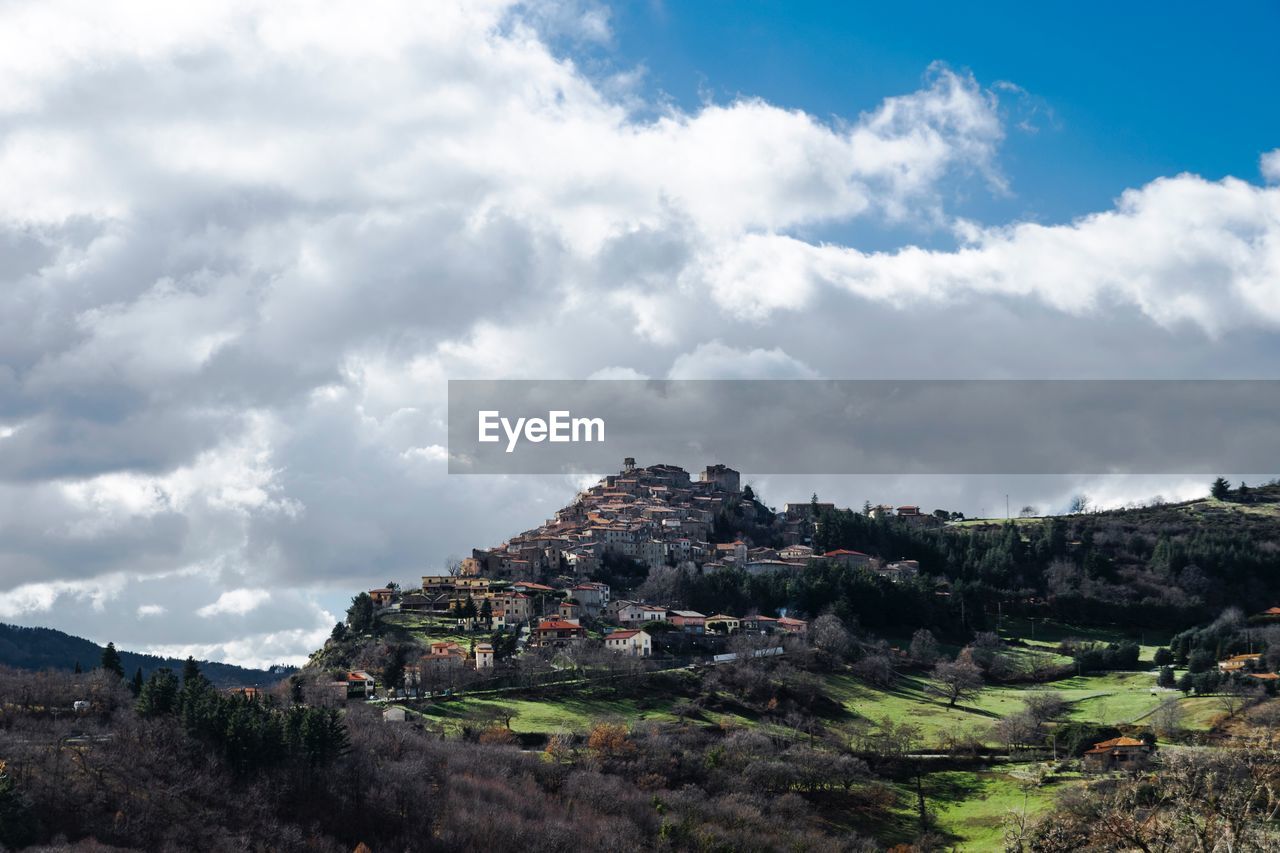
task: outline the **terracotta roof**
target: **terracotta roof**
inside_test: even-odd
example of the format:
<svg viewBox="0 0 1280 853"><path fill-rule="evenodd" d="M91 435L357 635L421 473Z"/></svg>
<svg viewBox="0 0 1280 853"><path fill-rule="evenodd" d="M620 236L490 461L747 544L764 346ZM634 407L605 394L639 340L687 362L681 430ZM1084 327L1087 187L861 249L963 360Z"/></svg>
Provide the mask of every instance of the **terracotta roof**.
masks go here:
<svg viewBox="0 0 1280 853"><path fill-rule="evenodd" d="M843 549L834 550L825 552L822 556L826 557L833 556L870 556L862 551Z"/></svg>
<svg viewBox="0 0 1280 853"><path fill-rule="evenodd" d="M538 630L582 630L581 625L557 619L552 619L539 622Z"/></svg>
<svg viewBox="0 0 1280 853"><path fill-rule="evenodd" d="M1104 752L1117 747L1139 747L1146 746L1145 742L1141 740L1122 736L1094 744L1094 748L1088 751L1091 753Z"/></svg>
<svg viewBox="0 0 1280 853"><path fill-rule="evenodd" d="M1249 673L1248 677L1261 680L1276 680L1280 679L1280 675L1273 673Z"/></svg>
<svg viewBox="0 0 1280 853"><path fill-rule="evenodd" d="M606 640L613 639L628 639L643 632L636 630L619 630L609 633L605 638Z"/></svg>

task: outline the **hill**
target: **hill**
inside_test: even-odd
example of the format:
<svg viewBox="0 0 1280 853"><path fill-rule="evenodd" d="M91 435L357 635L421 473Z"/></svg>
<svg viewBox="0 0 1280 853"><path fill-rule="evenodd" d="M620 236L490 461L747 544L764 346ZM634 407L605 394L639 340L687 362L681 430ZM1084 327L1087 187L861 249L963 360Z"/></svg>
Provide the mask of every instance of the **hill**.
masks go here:
<svg viewBox="0 0 1280 853"><path fill-rule="evenodd" d="M0 623L0 665L33 670L72 670L78 662L85 670L98 666L104 648L91 641L50 628L24 627ZM292 672L293 668L277 667L267 670L246 668L224 663L200 661L201 671L216 687L261 686L273 684ZM125 651L121 651L120 656L126 672L131 675L140 667L145 677L164 666L180 672L183 660Z"/></svg>

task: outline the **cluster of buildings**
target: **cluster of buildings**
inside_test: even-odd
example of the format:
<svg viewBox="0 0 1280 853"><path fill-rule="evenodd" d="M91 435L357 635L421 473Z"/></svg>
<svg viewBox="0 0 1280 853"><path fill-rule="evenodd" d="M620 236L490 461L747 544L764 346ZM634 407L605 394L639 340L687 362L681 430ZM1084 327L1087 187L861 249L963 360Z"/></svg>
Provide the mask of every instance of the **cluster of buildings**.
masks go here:
<svg viewBox="0 0 1280 853"><path fill-rule="evenodd" d="M741 494L740 473L723 465L709 465L695 481L683 468L665 464L637 467L633 458L627 458L620 474L611 475L579 494L573 502L539 527L515 536L496 548L474 550L461 564L461 575L508 579L565 575L580 578L593 576L608 553L636 560L650 567L689 562L700 564L715 560L719 552L708 542L716 518L728 500Z"/></svg>
<svg viewBox="0 0 1280 853"><path fill-rule="evenodd" d="M904 579L919 569L908 560L884 566L867 554L847 549L816 554L809 543L822 512L835 509L834 504L817 502L787 503L777 515L753 500L735 500L736 510L744 521L771 524L781 532L784 548L754 547L747 541L711 543L714 522L728 502L743 496L740 472L721 464L707 466L695 480L682 468L664 463L639 468L629 456L619 474L611 475L577 495L575 500L541 525L490 549L476 549L460 565L461 576L498 579L566 577L580 579L594 576L609 554L634 559L651 569L664 565L693 567L709 570L733 566L755 573L799 570L815 557L875 568L894 580ZM912 525L943 525L942 519L921 512L917 506L872 507L875 517L887 514Z"/></svg>

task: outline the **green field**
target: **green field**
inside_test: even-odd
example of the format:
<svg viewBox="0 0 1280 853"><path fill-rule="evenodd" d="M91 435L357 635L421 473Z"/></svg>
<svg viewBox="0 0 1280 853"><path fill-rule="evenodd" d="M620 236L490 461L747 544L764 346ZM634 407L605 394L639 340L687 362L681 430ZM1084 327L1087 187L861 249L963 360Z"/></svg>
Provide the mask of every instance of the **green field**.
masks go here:
<svg viewBox="0 0 1280 853"><path fill-rule="evenodd" d="M632 723L648 720L652 721L673 722L677 719L669 711L673 703L671 699L651 700L626 698L558 697L546 700L526 699L487 699L467 698L430 704L420 709L425 716L445 724L446 728L456 728L468 722L482 725L491 721L500 721L508 714L512 714L510 728L517 733L585 732L596 721L602 720Z"/></svg>
<svg viewBox="0 0 1280 853"><path fill-rule="evenodd" d="M957 840L956 851L1003 851L1007 816L1024 810L1032 819L1050 808L1057 794L1070 786L1080 784L1080 776L1061 777L1044 785L1035 785L1026 768L1014 767L1008 770L994 771L948 771L930 774L925 778L924 787L927 804L931 811L938 831ZM904 792L904 799L914 805L914 790Z"/></svg>
<svg viewBox="0 0 1280 853"><path fill-rule="evenodd" d="M1035 691L1049 690L1058 693L1069 704L1068 719L1114 725L1139 723L1170 697L1177 699L1184 707L1183 726L1189 730L1208 730L1223 712L1213 697L1182 698L1181 693L1162 691L1152 694L1155 676L1147 672L1115 672L1066 678L1043 685L986 686L974 697L949 708L943 700L926 692L927 679L916 677L901 678L892 688L878 688L850 675L829 676L825 680L829 694L843 704L862 724L890 719L897 723L910 722L920 727L924 746L939 746L944 735L971 731L985 741L987 731L999 718L1021 710L1028 696Z"/></svg>
<svg viewBox="0 0 1280 853"><path fill-rule="evenodd" d="M482 641L488 638L490 632L478 632L469 634L458 629L456 620L414 612L391 612L378 615L379 622L386 627L405 634L423 643L450 641L456 642L464 648L468 648L473 641Z"/></svg>

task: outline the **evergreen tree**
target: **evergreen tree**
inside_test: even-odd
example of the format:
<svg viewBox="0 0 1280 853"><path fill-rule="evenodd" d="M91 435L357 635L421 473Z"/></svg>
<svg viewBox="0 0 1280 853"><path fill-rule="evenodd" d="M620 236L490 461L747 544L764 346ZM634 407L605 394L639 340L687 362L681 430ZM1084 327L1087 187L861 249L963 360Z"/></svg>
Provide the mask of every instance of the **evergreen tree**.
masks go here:
<svg viewBox="0 0 1280 853"><path fill-rule="evenodd" d="M405 666L407 655L404 647L397 645L388 658L382 670L382 682L389 690L393 691L403 686L405 675Z"/></svg>
<svg viewBox="0 0 1280 853"><path fill-rule="evenodd" d="M1218 500L1225 500L1229 494L1230 488L1229 482L1225 478L1220 476L1214 480L1211 486L1211 496Z"/></svg>
<svg viewBox="0 0 1280 853"><path fill-rule="evenodd" d="M141 689L137 704L137 711L144 716L155 716L174 713L178 707L179 681L172 671L167 667L156 670Z"/></svg>
<svg viewBox="0 0 1280 853"><path fill-rule="evenodd" d="M353 632L359 633L372 630L375 622L374 607L372 599L367 592L362 592L353 597L351 606L347 609L347 622Z"/></svg>
<svg viewBox="0 0 1280 853"><path fill-rule="evenodd" d="M82 667L79 661L77 660L74 666L74 673L78 675L83 673Z"/></svg>
<svg viewBox="0 0 1280 853"><path fill-rule="evenodd" d="M24 795L16 789L15 783L9 774L4 760L0 760L0 849L19 849L35 842L37 831L36 817L30 803Z"/></svg>
<svg viewBox="0 0 1280 853"><path fill-rule="evenodd" d="M116 675L123 680L125 674L122 662L113 642L109 642L103 652L101 658L101 668Z"/></svg>
<svg viewBox="0 0 1280 853"><path fill-rule="evenodd" d="M138 667L130 683L130 691L135 698L139 696L144 685L144 677L141 667Z"/></svg>

